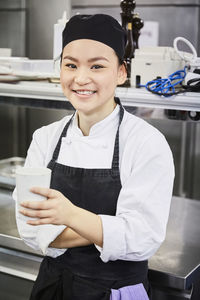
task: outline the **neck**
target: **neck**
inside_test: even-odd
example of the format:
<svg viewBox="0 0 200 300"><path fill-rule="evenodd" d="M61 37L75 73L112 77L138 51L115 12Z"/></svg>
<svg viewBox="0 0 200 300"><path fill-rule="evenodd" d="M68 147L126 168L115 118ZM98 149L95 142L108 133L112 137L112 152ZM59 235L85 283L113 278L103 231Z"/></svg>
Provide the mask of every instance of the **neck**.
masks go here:
<svg viewBox="0 0 200 300"><path fill-rule="evenodd" d="M112 113L116 106L116 104L114 100L112 103L107 103L109 104L105 106L103 110L102 109L98 111L96 109L94 113L88 113L88 114L80 111L79 110L77 114L78 120L78 125L82 132L84 136L88 136L91 128L94 125L104 119L110 114Z"/></svg>

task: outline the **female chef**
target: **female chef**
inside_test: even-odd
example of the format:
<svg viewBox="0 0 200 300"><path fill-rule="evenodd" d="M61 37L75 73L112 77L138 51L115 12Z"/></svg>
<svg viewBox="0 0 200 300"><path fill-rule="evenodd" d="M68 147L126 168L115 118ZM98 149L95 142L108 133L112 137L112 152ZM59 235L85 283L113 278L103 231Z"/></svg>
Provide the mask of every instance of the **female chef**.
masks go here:
<svg viewBox="0 0 200 300"><path fill-rule="evenodd" d="M27 244L36 249L41 249L46 256L41 264L40 271L32 291L31 300L53 300L58 299L83 300L122 299L128 295L130 299L148 299L149 286L147 277L148 260L156 251L164 239L169 212L174 176L174 169L172 155L166 140L160 132L143 120L127 112L115 96L115 88L126 80L126 70L123 59L126 42L126 34L118 22L110 16L101 14L95 15L76 15L70 19L63 32L63 48L61 64L61 83L64 94L76 110L72 116L67 116L61 120L37 130L34 134L27 156L26 167L46 166L52 170L51 189L34 187L31 192L46 196L48 200L41 202L24 202L16 217L20 234ZM26 223L20 219L20 215L37 218Z"/></svg>

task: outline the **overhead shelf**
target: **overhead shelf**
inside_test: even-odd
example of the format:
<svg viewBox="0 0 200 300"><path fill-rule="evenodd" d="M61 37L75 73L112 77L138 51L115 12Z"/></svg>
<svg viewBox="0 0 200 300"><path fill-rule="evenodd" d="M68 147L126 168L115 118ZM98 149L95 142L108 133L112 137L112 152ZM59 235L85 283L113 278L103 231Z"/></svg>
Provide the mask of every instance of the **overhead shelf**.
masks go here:
<svg viewBox="0 0 200 300"><path fill-rule="evenodd" d="M63 94L60 84L48 83L49 82L26 81L22 81L16 84L10 83L0 83L0 103L14 104L18 105L37 106L43 106L51 108L57 107L58 108L62 108L71 109L72 107ZM193 93L189 92L181 94L176 95L168 98L161 96L156 95L149 92L144 89L128 88L116 88L116 96L120 98L123 105L131 107L149 107L167 109L190 111L200 111L200 93ZM11 98L19 98L17 100ZM34 99L36 101L31 101Z"/></svg>

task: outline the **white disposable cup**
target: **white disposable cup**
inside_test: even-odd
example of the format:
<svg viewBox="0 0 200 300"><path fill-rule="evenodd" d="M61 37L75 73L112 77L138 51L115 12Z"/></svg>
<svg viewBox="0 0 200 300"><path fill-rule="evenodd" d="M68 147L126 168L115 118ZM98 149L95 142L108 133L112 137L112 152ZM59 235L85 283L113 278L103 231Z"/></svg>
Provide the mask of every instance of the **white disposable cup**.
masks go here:
<svg viewBox="0 0 200 300"><path fill-rule="evenodd" d="M26 201L42 201L46 199L47 198L43 196L38 194L33 193L29 190L33 187L40 187L49 188L50 184L51 176L51 170L47 168L43 167L34 168L32 167L21 167L23 168L18 168L16 171L16 177L17 199L17 205L18 209L22 208L20 205L21 202ZM23 218L27 219L27 216Z"/></svg>

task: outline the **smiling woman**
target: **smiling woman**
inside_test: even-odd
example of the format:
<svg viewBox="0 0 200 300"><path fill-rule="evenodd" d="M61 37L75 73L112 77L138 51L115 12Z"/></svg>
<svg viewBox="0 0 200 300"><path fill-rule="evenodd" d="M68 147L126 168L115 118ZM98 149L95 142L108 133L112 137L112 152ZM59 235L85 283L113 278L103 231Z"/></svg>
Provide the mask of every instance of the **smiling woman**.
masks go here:
<svg viewBox="0 0 200 300"><path fill-rule="evenodd" d="M60 76L62 88L65 95L67 97L78 112L79 124L81 124L81 129L84 134L88 135L91 126L104 118L111 113L116 105L114 98L116 85L124 83L126 76L126 71L124 65L119 65L117 56L112 48L100 42L86 39L80 39L71 42L64 47L61 68L61 74Z"/></svg>
<svg viewBox="0 0 200 300"><path fill-rule="evenodd" d="M76 111L74 115L39 129L35 132L27 156L25 166L33 167L46 166L52 170L51 184L50 189L34 187L31 192L45 196L47 200L40 202L25 201L21 205L20 211L16 211L19 232L26 243L36 249L41 249L46 256L41 265L39 273L31 294L30 300L94 300L125 299L146 300L150 294L150 286L148 280L148 260L155 252L164 240L169 212L174 176L173 158L167 142L161 133L144 121L127 112L115 96L115 87L126 80L126 69L123 63L126 35L120 24L110 16L99 14L97 15L78 15L71 18L63 31L63 46L61 66L61 86L66 97L72 104ZM31 218L27 223L21 219L22 214Z"/></svg>

